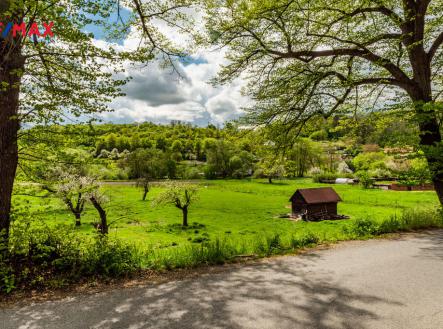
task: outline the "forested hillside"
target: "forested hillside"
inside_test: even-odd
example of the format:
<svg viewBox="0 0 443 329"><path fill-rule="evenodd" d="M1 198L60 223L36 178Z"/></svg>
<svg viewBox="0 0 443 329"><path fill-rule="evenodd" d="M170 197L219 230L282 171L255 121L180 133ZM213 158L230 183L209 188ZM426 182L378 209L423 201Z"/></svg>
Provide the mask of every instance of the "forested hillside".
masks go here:
<svg viewBox="0 0 443 329"><path fill-rule="evenodd" d="M52 167L74 167L86 174L92 175L101 180L121 180L146 178L153 179L243 178L248 177L286 178L318 175L326 177L351 176L363 172L371 177L378 178L400 176L407 180L429 181L426 162L417 150L418 134L416 127L410 121L407 114L396 113L389 116L383 113L373 113L368 115L337 116L312 123L304 127L298 136L288 136L280 132L277 125L265 128L259 127L251 128L236 122L227 123L223 128L213 126L199 127L179 122L172 122L168 125L157 125L152 123L116 124L93 124L35 127L24 131L21 140L22 153L20 171L20 179L42 182L48 179L48 170L44 169L49 162Z"/></svg>

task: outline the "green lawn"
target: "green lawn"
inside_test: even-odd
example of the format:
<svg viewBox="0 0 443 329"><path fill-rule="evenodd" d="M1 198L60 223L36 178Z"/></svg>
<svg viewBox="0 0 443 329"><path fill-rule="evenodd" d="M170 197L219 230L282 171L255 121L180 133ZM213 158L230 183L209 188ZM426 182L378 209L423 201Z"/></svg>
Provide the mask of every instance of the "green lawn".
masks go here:
<svg viewBox="0 0 443 329"><path fill-rule="evenodd" d="M241 240L253 240L255 236L274 232L278 233L297 232L309 230L323 235L331 240L340 239L343 225L347 225L349 221L326 221L317 223L294 222L277 216L290 212L288 199L297 188L325 186L324 184L316 184L308 179L278 181L269 185L265 180L252 180L201 181L200 200L190 208L189 221L192 227L183 231L177 224L181 224L181 211L171 206L153 208L151 202L161 190L161 186L154 187L148 196L149 201L141 202L141 191L134 187L114 185L103 187L110 200L107 209L111 225L110 236L116 236L139 244L160 248L168 247L172 245L183 245L204 239L227 236ZM339 205L339 213L351 216L350 221L357 218L383 219L395 214L400 214L404 209L423 208L434 208L439 205L435 192L407 192L376 190L364 190L358 186L342 185L333 185L343 200ZM57 199L17 196L16 201L20 199L29 201L30 210L35 218L40 217L50 225L61 223L74 223L74 218ZM83 216L83 224L78 233L92 235L94 230L92 224L96 219L97 215L94 209L88 206Z"/></svg>

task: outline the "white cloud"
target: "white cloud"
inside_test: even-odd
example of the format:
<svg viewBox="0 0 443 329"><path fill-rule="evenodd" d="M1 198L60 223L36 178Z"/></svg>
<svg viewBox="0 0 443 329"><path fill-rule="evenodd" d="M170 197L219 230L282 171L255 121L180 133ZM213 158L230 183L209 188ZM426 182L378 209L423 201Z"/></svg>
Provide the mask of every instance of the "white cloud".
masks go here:
<svg viewBox="0 0 443 329"><path fill-rule="evenodd" d="M169 68L160 68L160 61L155 61L147 65L134 65L129 63L125 63L126 75L133 78L124 88L125 96L114 101L111 105L113 112L102 114L101 118L105 121L120 122L130 122L151 121L161 123L166 123L172 120L179 120L201 125L205 125L209 123L221 124L226 121L238 118L241 113L240 109L248 103L248 99L239 93L244 82L240 80L234 81L231 85L213 87L209 82L217 73L221 65L226 63L223 51L211 51L207 49L197 49L193 55L194 60L189 64L177 63L177 68L180 72L181 78ZM180 46L185 46L185 38L177 33L177 31L162 22L157 22L157 26L167 37ZM121 46L115 45L118 49L125 50L136 49L139 44L139 37L133 31ZM97 39L95 43L101 47L108 47L107 42Z"/></svg>

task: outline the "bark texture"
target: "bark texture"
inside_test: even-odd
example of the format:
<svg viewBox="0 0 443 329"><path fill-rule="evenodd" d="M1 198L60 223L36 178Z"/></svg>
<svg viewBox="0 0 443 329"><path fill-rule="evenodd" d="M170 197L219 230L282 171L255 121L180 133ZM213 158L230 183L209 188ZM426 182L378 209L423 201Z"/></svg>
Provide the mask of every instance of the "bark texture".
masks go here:
<svg viewBox="0 0 443 329"><path fill-rule="evenodd" d="M100 218L100 226L99 224L100 233L104 235L108 234L109 229L107 221L107 216L106 212L97 199L93 196L90 199L91 202L99 214Z"/></svg>
<svg viewBox="0 0 443 329"><path fill-rule="evenodd" d="M7 240L9 233L11 218L11 201L15 176L18 163L18 155L17 136L19 128L18 112L19 108L19 98L21 78L21 73L24 67L24 60L19 46L15 47L8 40L0 39L0 228Z"/></svg>
<svg viewBox="0 0 443 329"><path fill-rule="evenodd" d="M188 225L188 207L186 206L182 208L183 216L183 227L187 227Z"/></svg>

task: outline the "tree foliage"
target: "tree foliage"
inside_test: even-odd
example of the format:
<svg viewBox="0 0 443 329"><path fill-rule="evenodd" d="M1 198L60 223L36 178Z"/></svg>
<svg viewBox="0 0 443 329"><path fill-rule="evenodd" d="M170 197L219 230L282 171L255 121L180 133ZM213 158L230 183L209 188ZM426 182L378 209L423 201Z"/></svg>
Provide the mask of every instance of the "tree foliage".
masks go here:
<svg viewBox="0 0 443 329"><path fill-rule="evenodd" d="M176 181L168 183L167 189L158 196L155 201L154 205L171 204L182 211L183 217L183 227L188 227L188 210L191 205L198 199L198 187L195 185Z"/></svg>
<svg viewBox="0 0 443 329"><path fill-rule="evenodd" d="M440 200L443 204L443 165L440 127L443 74L443 15L441 11L443 4L442 0L360 0L356 1L308 0L283 0L219 1L205 0L208 17L207 21L208 39L211 44L228 48L227 57L229 61L220 74L218 82L225 83L241 76L247 78L249 83L246 89L256 102L249 112L249 122L256 124L276 124L297 136L304 125L310 121L340 113L347 113L361 109L402 108L411 109L420 132L420 144L426 155Z"/></svg>

